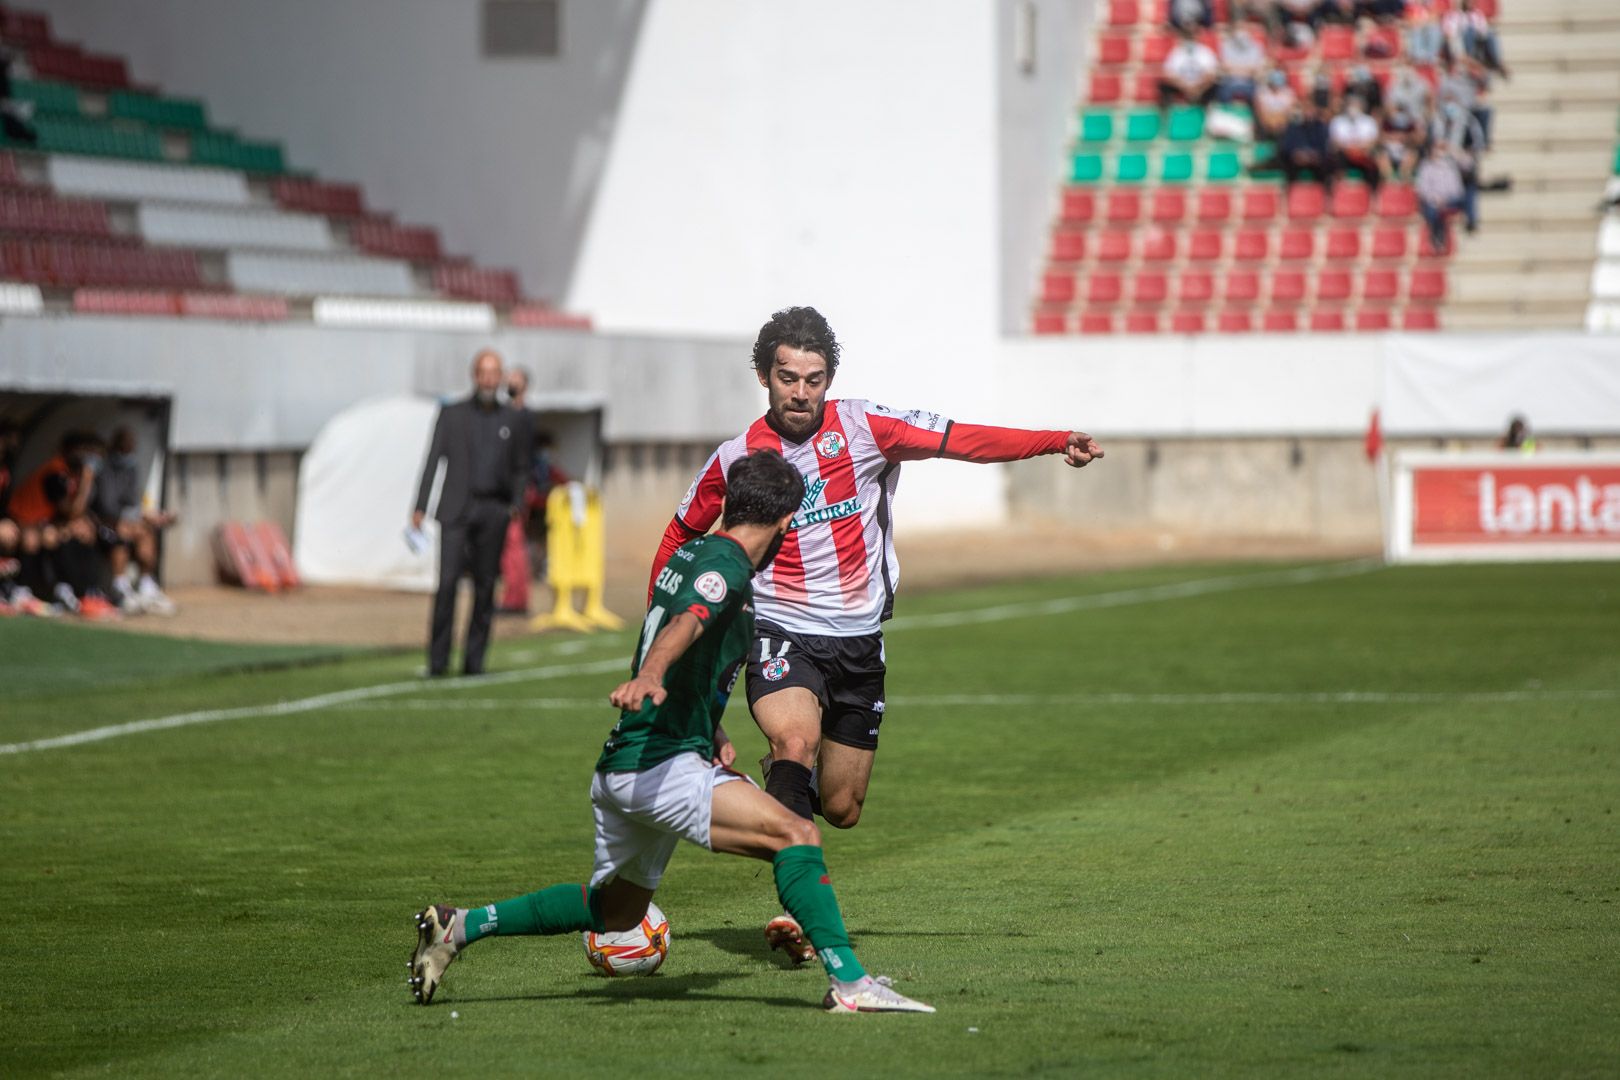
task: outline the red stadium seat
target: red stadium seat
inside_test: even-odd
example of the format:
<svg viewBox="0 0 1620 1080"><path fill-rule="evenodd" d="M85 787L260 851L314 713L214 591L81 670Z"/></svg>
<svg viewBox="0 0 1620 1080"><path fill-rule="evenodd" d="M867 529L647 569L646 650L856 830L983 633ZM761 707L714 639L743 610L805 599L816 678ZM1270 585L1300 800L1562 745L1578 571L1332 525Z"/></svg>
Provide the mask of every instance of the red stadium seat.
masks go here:
<svg viewBox="0 0 1620 1080"><path fill-rule="evenodd" d="M1180 222L1186 216L1186 196L1181 190L1161 189L1153 193L1149 216L1153 222L1168 223Z"/></svg>
<svg viewBox="0 0 1620 1080"><path fill-rule="evenodd" d="M1355 330L1364 332L1373 331L1388 331L1391 327L1391 319L1389 311L1385 309L1374 309L1362 308L1355 313L1353 326Z"/></svg>
<svg viewBox="0 0 1620 1080"><path fill-rule="evenodd" d="M1147 0L1147 5L1144 9L1143 14L1145 21L1157 26L1164 25L1169 22L1169 10L1170 0Z"/></svg>
<svg viewBox="0 0 1620 1080"><path fill-rule="evenodd" d="M1354 30L1350 27L1336 26L1324 26L1319 35L1320 57L1324 62L1337 61L1347 61L1353 59L1356 51Z"/></svg>
<svg viewBox="0 0 1620 1080"><path fill-rule="evenodd" d="M1141 235L1140 251L1142 259L1147 262L1168 262L1175 259L1177 251L1177 234L1170 230L1155 227L1145 230Z"/></svg>
<svg viewBox="0 0 1620 1080"><path fill-rule="evenodd" d="M1092 221L1096 211L1095 196L1091 191L1077 188L1066 188L1062 195L1060 215L1062 221L1066 223L1086 223Z"/></svg>
<svg viewBox="0 0 1620 1080"><path fill-rule="evenodd" d="M1403 227L1395 227L1379 226L1372 231L1371 254L1374 259L1385 260L1404 259L1407 252L1407 230Z"/></svg>
<svg viewBox="0 0 1620 1080"><path fill-rule="evenodd" d="M1245 310L1221 311L1217 317L1217 331L1225 333L1247 333L1253 331L1253 322L1251 314Z"/></svg>
<svg viewBox="0 0 1620 1080"><path fill-rule="evenodd" d="M1407 308L1403 314L1401 322L1402 329L1409 331L1432 331L1440 329L1437 313L1433 308Z"/></svg>
<svg viewBox="0 0 1620 1080"><path fill-rule="evenodd" d="M1161 305L1168 297L1168 280L1162 272L1139 272L1132 280L1131 298L1134 303L1141 305Z"/></svg>
<svg viewBox="0 0 1620 1080"><path fill-rule="evenodd" d="M1198 192L1195 216L1200 223L1224 223L1232 216L1232 200L1229 191L1218 189L1206 189Z"/></svg>
<svg viewBox="0 0 1620 1080"><path fill-rule="evenodd" d="M1142 205L1140 193L1132 188L1109 191L1105 199L1104 219L1113 224L1130 224L1136 222L1141 216Z"/></svg>
<svg viewBox="0 0 1620 1080"><path fill-rule="evenodd" d="M1191 334L1204 333L1206 326L1206 319L1204 313L1200 311L1177 311L1171 314L1170 328L1172 333Z"/></svg>
<svg viewBox="0 0 1620 1080"><path fill-rule="evenodd" d="M1123 230L1103 231L1096 235L1096 257L1100 262L1122 262L1128 260L1131 254L1131 233Z"/></svg>
<svg viewBox="0 0 1620 1080"><path fill-rule="evenodd" d="M1455 241L1449 230L1445 237L1444 248L1437 250L1432 245L1429 232L1426 228L1419 231L1421 237L1418 244L1418 255L1422 258L1427 259L1446 258L1453 254L1455 249Z"/></svg>
<svg viewBox="0 0 1620 1080"><path fill-rule="evenodd" d="M1258 262L1266 260L1269 253L1269 232L1264 228L1245 228L1237 231L1234 235L1234 259L1240 262Z"/></svg>
<svg viewBox="0 0 1620 1080"><path fill-rule="evenodd" d="M1158 66L1162 64L1174 46L1176 39L1174 35L1166 33L1153 33L1144 38L1142 49L1142 61L1144 65Z"/></svg>
<svg viewBox="0 0 1620 1080"><path fill-rule="evenodd" d="M1447 292L1446 273L1443 269L1424 268L1420 267L1412 271L1409 284L1408 295L1411 300L1437 301L1444 298Z"/></svg>
<svg viewBox="0 0 1620 1080"><path fill-rule="evenodd" d="M1272 310L1264 313L1262 321L1262 330L1266 332L1295 332L1298 328L1297 312L1291 310Z"/></svg>
<svg viewBox="0 0 1620 1080"><path fill-rule="evenodd" d="M1124 332L1140 334L1155 334L1160 331L1158 312L1127 312L1124 318Z"/></svg>
<svg viewBox="0 0 1620 1080"><path fill-rule="evenodd" d="M1376 204L1376 212L1380 218L1397 220L1409 218L1416 214L1417 208L1415 192L1410 185L1395 183L1385 183L1379 189Z"/></svg>
<svg viewBox="0 0 1620 1080"><path fill-rule="evenodd" d="M1326 234L1325 257L1330 260L1354 260L1360 253L1360 232L1354 227L1335 227L1328 230Z"/></svg>
<svg viewBox="0 0 1620 1080"><path fill-rule="evenodd" d="M1392 301L1397 296L1399 283L1398 273L1392 269L1370 269L1364 274L1362 286L1362 301L1378 301L1385 302Z"/></svg>
<svg viewBox="0 0 1620 1080"><path fill-rule="evenodd" d="M1135 25L1139 20L1140 13L1137 0L1109 0L1107 25L1114 27L1126 27Z"/></svg>
<svg viewBox="0 0 1620 1080"><path fill-rule="evenodd" d="M499 304L510 304L519 300L520 290L515 272L510 270L491 269L468 265L441 264L433 270L433 286L438 291L453 297Z"/></svg>
<svg viewBox="0 0 1620 1080"><path fill-rule="evenodd" d="M1336 218L1359 218L1365 216L1369 211L1371 203L1371 194L1367 184L1342 181L1334 186L1330 204L1330 214Z"/></svg>
<svg viewBox="0 0 1620 1080"><path fill-rule="evenodd" d="M1306 276L1302 271L1276 270L1270 275L1268 293L1270 299L1273 303L1292 304L1302 301L1306 290Z"/></svg>
<svg viewBox="0 0 1620 1080"><path fill-rule="evenodd" d="M89 314L174 316L178 310L178 297L171 292L84 288L74 291L72 302L74 312Z"/></svg>
<svg viewBox="0 0 1620 1080"><path fill-rule="evenodd" d="M210 293L187 293L180 296L180 314L189 317L223 320L250 321L283 321L289 317L289 305L284 297Z"/></svg>
<svg viewBox="0 0 1620 1080"><path fill-rule="evenodd" d="M1096 64L1100 66L1121 66L1130 62L1132 38L1128 32L1106 32L1098 35L1097 43Z"/></svg>
<svg viewBox="0 0 1620 1080"><path fill-rule="evenodd" d="M1086 249L1086 235L1083 231L1070 229L1059 229L1053 233L1051 259L1056 262L1077 262L1085 259Z"/></svg>
<svg viewBox="0 0 1620 1080"><path fill-rule="evenodd" d="M1303 222L1315 220L1323 214L1325 200L1325 192L1320 184L1301 182L1289 187L1287 195L1287 215L1290 220Z"/></svg>
<svg viewBox="0 0 1620 1080"><path fill-rule="evenodd" d="M1094 304L1115 304L1121 299L1123 291L1122 280L1118 273L1099 272L1091 274L1085 281L1085 297L1088 302Z"/></svg>
<svg viewBox="0 0 1620 1080"><path fill-rule="evenodd" d="M1076 295L1076 282L1073 274L1060 272L1049 272L1043 275L1041 293L1039 299L1042 304L1062 304L1072 302Z"/></svg>
<svg viewBox="0 0 1620 1080"><path fill-rule="evenodd" d="M280 177L272 181L272 196L281 208L337 216L358 216L366 213L361 191L357 185L320 181L306 178Z"/></svg>
<svg viewBox="0 0 1620 1080"><path fill-rule="evenodd" d="M1033 322L1033 333L1040 335L1062 334L1068 331L1068 319L1066 314L1060 311L1040 311L1035 314Z"/></svg>
<svg viewBox="0 0 1620 1080"><path fill-rule="evenodd" d="M1345 301L1350 297L1352 289L1352 279L1349 270L1325 269L1318 275L1316 287L1316 297L1318 301Z"/></svg>
<svg viewBox="0 0 1620 1080"><path fill-rule="evenodd" d="M1094 311L1081 313L1078 322L1079 332L1083 334L1109 334L1113 332L1113 316L1111 312Z"/></svg>
<svg viewBox="0 0 1620 1080"><path fill-rule="evenodd" d="M1402 34L1396 26L1372 26L1365 35L1362 45L1363 54L1370 59L1394 59L1400 56L1402 48Z"/></svg>
<svg viewBox="0 0 1620 1080"><path fill-rule="evenodd" d="M1312 312L1309 322L1310 330L1320 332L1339 332L1345 329L1344 315L1342 311L1334 310L1317 310Z"/></svg>
<svg viewBox="0 0 1620 1080"><path fill-rule="evenodd" d="M1258 300L1260 293L1260 278L1258 272L1249 270L1234 270L1226 272L1223 281L1223 299L1231 304L1252 303Z"/></svg>
<svg viewBox="0 0 1620 1080"><path fill-rule="evenodd" d="M1088 97L1089 102L1097 104L1112 104L1120 101L1123 93L1121 77L1117 74L1094 72L1091 76Z"/></svg>
<svg viewBox="0 0 1620 1080"><path fill-rule="evenodd" d="M1188 270L1182 273L1178 281L1177 296L1182 303L1190 305L1208 303L1214 297L1214 278L1209 272Z"/></svg>
<svg viewBox="0 0 1620 1080"><path fill-rule="evenodd" d="M1311 258L1314 253L1314 232L1308 228L1287 228L1281 232L1279 246L1279 258L1286 261L1305 260Z"/></svg>
<svg viewBox="0 0 1620 1080"><path fill-rule="evenodd" d="M1158 84L1160 76L1157 70L1139 72L1133 80L1131 88L1131 100L1138 104L1156 104L1158 100Z"/></svg>
<svg viewBox="0 0 1620 1080"><path fill-rule="evenodd" d="M1269 221L1276 217L1279 205L1279 196L1276 188L1249 188L1243 192L1240 217L1246 222Z"/></svg>
<svg viewBox="0 0 1620 1080"><path fill-rule="evenodd" d="M1195 229L1189 234L1188 257L1192 262L1211 262L1221 259L1224 242L1224 235L1220 229Z"/></svg>

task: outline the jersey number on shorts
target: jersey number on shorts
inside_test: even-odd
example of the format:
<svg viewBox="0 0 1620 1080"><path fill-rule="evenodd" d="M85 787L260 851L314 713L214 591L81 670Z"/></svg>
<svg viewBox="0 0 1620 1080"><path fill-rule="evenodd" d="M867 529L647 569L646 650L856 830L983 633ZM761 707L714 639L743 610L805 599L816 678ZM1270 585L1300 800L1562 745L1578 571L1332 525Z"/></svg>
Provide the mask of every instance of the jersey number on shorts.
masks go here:
<svg viewBox="0 0 1620 1080"><path fill-rule="evenodd" d="M771 639L761 637L760 642L760 660L762 664L773 658L771 651ZM774 658L782 658L789 651L790 641L782 639L779 649L774 653Z"/></svg>

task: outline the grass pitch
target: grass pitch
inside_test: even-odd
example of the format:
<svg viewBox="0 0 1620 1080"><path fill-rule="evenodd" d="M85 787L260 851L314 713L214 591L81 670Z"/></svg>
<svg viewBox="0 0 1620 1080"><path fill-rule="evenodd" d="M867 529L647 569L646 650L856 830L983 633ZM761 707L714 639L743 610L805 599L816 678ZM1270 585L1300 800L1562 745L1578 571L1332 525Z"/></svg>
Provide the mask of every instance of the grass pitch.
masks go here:
<svg viewBox="0 0 1620 1080"><path fill-rule="evenodd" d="M591 975L577 939L494 939L467 952L425 1010L404 986L413 910L429 900L480 903L587 876L592 852L588 772L613 717L602 701L629 654L628 636L498 647L485 680L419 684L414 653L263 670L240 668L308 656L192 649L79 628L0 622L0 889L9 916L0 989L0 1072L7 1076L446 1075L1079 1075L1614 1076L1620 1043L1620 566L1174 568L905 597L889 633L890 705L865 821L848 834L827 830L828 861L862 960L940 1010L934 1017L823 1016L819 972L787 970L762 949L760 926L776 910L768 865L681 849L658 896L674 927L670 962L652 979L607 980ZM103 726L169 717L180 725L41 750L18 746ZM763 747L739 700L727 724L749 762ZM52 679L52 664L94 674Z"/></svg>

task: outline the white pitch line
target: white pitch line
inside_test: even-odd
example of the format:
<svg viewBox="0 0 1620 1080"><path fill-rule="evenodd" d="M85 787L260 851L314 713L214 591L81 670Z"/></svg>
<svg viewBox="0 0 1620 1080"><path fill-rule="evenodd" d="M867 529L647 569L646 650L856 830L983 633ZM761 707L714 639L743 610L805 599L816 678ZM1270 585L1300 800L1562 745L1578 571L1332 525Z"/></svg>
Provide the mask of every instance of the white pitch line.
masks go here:
<svg viewBox="0 0 1620 1080"><path fill-rule="evenodd" d="M617 658L587 663L517 670L438 684L415 681L380 684L272 704L193 712L108 726L20 743L0 744L0 755L66 748L129 735L233 719L296 714L410 692L459 691L531 680L625 669L626 660ZM1306 583L1366 573L1383 565L1377 560L1359 560L1347 563L1219 577L1113 592L898 618L887 623L888 630L958 626L1206 595L1246 588Z"/></svg>

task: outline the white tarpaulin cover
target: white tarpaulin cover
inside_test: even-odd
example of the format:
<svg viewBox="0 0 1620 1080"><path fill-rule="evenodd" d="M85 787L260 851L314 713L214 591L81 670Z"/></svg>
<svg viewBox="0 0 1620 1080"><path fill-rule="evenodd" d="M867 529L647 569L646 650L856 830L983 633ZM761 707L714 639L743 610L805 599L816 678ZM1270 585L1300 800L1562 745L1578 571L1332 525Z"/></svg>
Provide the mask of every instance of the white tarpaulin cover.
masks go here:
<svg viewBox="0 0 1620 1080"><path fill-rule="evenodd" d="M389 397L365 401L336 415L322 428L304 456L300 468L294 551L298 572L307 583L363 585L414 591L433 591L436 579L436 525L429 519L423 527L432 541L419 555L411 551L403 537L439 404L427 397Z"/></svg>
<svg viewBox="0 0 1620 1080"><path fill-rule="evenodd" d="M1608 435L1620 428L1620 338L1575 334L1541 334L1518 336L1394 335L1388 340L1382 425L1389 435L1499 435L1514 414L1526 416L1534 432Z"/></svg>

